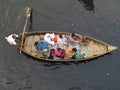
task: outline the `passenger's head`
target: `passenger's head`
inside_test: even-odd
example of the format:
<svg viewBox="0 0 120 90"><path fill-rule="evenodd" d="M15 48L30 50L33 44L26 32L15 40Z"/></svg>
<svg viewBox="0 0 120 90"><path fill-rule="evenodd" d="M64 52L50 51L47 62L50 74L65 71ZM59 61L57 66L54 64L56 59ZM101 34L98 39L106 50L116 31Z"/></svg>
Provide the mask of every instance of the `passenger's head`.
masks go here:
<svg viewBox="0 0 120 90"><path fill-rule="evenodd" d="M71 37L74 39L76 39L76 37L75 33L72 33Z"/></svg>
<svg viewBox="0 0 120 90"><path fill-rule="evenodd" d="M77 52L77 49L76 48L72 48L72 52Z"/></svg>
<svg viewBox="0 0 120 90"><path fill-rule="evenodd" d="M75 37L76 36L74 32L73 34L72 32L71 37Z"/></svg>
<svg viewBox="0 0 120 90"><path fill-rule="evenodd" d="M61 34L58 36L61 38L63 38L63 35Z"/></svg>
<svg viewBox="0 0 120 90"><path fill-rule="evenodd" d="M37 40L34 44L34 45L38 45L38 44Z"/></svg>
<svg viewBox="0 0 120 90"><path fill-rule="evenodd" d="M13 33L12 38L16 39L17 38L15 34L14 35Z"/></svg>
<svg viewBox="0 0 120 90"><path fill-rule="evenodd" d="M59 48L57 50L59 51L63 49Z"/></svg>

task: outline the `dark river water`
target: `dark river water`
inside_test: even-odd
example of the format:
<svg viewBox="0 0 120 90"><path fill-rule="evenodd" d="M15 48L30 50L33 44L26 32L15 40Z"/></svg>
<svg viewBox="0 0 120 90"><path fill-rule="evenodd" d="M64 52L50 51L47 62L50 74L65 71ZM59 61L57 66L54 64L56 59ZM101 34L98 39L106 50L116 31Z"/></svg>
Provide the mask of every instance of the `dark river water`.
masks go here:
<svg viewBox="0 0 120 90"><path fill-rule="evenodd" d="M33 30L26 30L28 31L53 30L58 31L73 32L93 37L115 46L120 47L120 0L0 0L0 31L1 29L0 36L1 40L0 41L0 90L120 90L120 50L119 48L111 53L98 58L93 60L86 63L58 63L42 62L36 61L30 57L19 53L19 50L12 46L7 43L4 37L8 36L10 34L14 33L18 34L22 32L25 20L25 7L29 6L33 7Z"/></svg>

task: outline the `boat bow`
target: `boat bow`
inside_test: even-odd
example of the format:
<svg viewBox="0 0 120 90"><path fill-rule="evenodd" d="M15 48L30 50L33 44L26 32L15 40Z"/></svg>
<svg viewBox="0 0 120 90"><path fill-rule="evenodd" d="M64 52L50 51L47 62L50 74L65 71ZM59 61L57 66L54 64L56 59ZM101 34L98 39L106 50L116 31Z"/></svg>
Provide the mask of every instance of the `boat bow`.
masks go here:
<svg viewBox="0 0 120 90"><path fill-rule="evenodd" d="M112 51L117 49L118 47L110 45L108 47L108 51Z"/></svg>

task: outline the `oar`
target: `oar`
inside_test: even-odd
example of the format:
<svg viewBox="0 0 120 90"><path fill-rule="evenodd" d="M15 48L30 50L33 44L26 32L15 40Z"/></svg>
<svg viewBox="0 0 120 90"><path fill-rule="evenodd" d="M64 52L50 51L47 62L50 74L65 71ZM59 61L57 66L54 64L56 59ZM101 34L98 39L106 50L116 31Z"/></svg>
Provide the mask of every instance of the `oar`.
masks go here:
<svg viewBox="0 0 120 90"><path fill-rule="evenodd" d="M21 45L20 49L20 53L21 55L21 51L23 46L24 37L24 33L25 33L28 21L29 18L32 10L32 8L28 7L26 12L27 14L26 19L23 30L22 37Z"/></svg>

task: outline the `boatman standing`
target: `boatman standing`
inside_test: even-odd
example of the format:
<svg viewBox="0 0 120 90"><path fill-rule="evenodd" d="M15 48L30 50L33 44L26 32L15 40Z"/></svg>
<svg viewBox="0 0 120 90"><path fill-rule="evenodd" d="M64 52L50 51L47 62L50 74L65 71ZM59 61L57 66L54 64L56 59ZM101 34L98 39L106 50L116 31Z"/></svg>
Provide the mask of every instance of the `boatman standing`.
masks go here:
<svg viewBox="0 0 120 90"><path fill-rule="evenodd" d="M4 38L8 41L9 44L13 45L20 44L21 40L21 38L16 34L12 34L7 37Z"/></svg>

